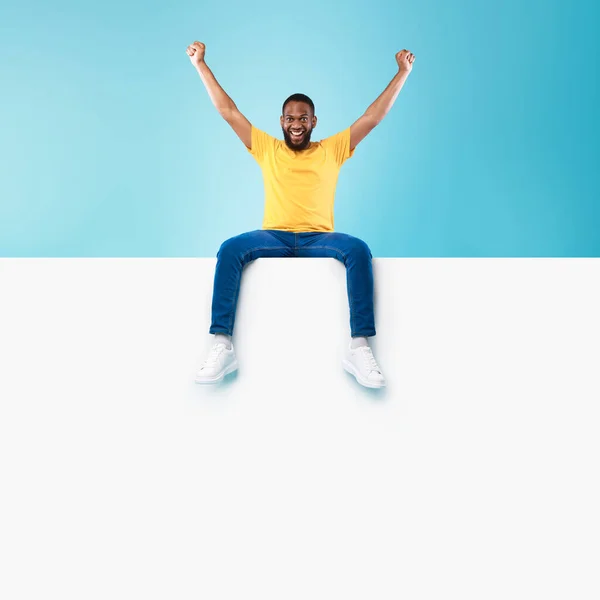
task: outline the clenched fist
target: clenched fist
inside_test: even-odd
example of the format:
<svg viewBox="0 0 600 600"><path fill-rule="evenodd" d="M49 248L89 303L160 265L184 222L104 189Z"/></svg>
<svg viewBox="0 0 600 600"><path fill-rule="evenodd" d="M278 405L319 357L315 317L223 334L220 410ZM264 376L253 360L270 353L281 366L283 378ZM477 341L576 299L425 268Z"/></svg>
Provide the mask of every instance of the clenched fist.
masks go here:
<svg viewBox="0 0 600 600"><path fill-rule="evenodd" d="M191 63L196 67L204 61L205 51L205 44L197 41L196 41L187 47L186 52L190 58Z"/></svg>
<svg viewBox="0 0 600 600"><path fill-rule="evenodd" d="M399 70L409 73L411 72L413 63L415 58L415 55L405 49L404 49L396 54L396 60L398 64Z"/></svg>

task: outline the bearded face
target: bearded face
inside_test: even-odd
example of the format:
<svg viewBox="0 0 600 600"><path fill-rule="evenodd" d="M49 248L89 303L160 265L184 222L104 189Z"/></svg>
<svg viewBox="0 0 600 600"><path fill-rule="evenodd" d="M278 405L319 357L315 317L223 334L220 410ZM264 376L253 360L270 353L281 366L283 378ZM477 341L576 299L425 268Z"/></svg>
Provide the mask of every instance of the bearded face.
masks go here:
<svg viewBox="0 0 600 600"><path fill-rule="evenodd" d="M306 149L310 144L310 139L316 120L309 105L303 102L297 102L291 101L286 106L281 121L282 130L285 142L288 147L295 151L300 151Z"/></svg>

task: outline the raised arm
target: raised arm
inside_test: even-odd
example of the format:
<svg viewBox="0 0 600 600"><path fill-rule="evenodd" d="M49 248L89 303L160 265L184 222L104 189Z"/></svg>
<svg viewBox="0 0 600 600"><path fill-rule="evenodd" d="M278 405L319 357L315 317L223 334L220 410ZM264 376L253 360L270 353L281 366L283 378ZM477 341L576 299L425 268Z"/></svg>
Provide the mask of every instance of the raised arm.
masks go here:
<svg viewBox="0 0 600 600"><path fill-rule="evenodd" d="M369 106L365 112L350 128L350 150L354 149L358 143L364 139L370 132L385 116L389 112L406 80L411 72L415 55L404 49L396 54L396 59L398 66L398 71L386 88L376 100Z"/></svg>
<svg viewBox="0 0 600 600"><path fill-rule="evenodd" d="M205 62L205 44L197 41L187 47L186 51L193 66L195 67L207 90L211 100L221 115L229 124L247 148L251 149L251 124L239 110L233 101L222 88Z"/></svg>

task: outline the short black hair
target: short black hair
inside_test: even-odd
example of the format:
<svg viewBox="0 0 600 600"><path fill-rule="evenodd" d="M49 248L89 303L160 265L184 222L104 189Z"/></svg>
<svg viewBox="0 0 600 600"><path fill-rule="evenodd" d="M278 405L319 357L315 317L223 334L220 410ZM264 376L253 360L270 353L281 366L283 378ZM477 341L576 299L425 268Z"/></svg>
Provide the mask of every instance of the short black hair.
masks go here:
<svg viewBox="0 0 600 600"><path fill-rule="evenodd" d="M285 108L288 103L292 101L303 102L307 103L311 108L313 117L315 113L315 109L313 101L309 97L304 94L300 93L295 93L288 97L284 102L282 108L282 115L285 114Z"/></svg>

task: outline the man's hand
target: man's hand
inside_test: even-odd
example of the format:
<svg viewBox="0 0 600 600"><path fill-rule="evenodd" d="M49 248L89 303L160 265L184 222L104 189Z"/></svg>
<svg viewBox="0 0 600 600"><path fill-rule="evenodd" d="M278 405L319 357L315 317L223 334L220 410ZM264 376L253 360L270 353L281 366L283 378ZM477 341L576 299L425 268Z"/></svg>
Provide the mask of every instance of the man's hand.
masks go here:
<svg viewBox="0 0 600 600"><path fill-rule="evenodd" d="M396 59L400 72L411 73L413 63L415 58L415 55L405 49L404 49L396 54Z"/></svg>
<svg viewBox="0 0 600 600"><path fill-rule="evenodd" d="M197 41L196 41L187 47L186 52L190 58L191 63L197 68L204 61L205 51L205 44Z"/></svg>

